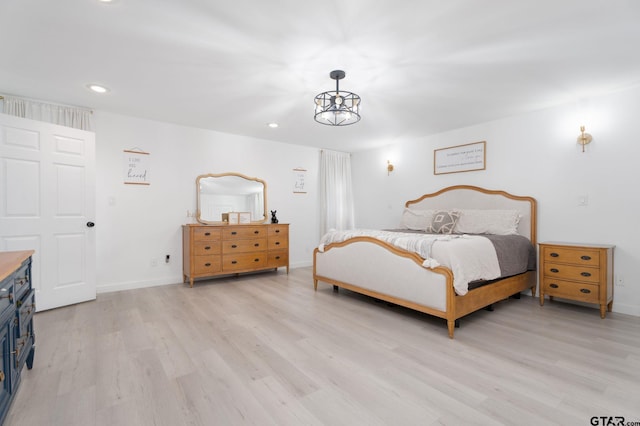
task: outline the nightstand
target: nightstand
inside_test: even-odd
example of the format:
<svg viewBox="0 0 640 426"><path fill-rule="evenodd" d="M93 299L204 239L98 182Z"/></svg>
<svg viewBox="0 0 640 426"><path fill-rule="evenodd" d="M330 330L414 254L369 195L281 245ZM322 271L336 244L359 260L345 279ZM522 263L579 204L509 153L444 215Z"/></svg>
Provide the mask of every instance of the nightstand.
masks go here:
<svg viewBox="0 0 640 426"><path fill-rule="evenodd" d="M607 309L611 313L613 301L613 253L614 245L602 244L588 244L557 242L545 242L539 244L540 306L544 304L545 293L551 301L555 297L600 305L600 318L605 318Z"/></svg>

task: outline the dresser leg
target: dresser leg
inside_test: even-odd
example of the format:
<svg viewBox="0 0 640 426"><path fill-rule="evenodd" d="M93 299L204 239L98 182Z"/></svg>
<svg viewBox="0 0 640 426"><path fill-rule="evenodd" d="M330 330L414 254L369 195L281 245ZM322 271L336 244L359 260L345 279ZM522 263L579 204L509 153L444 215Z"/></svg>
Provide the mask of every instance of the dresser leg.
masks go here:
<svg viewBox="0 0 640 426"><path fill-rule="evenodd" d="M32 346L26 360L26 364L28 369L32 369L33 365L34 356L35 352L35 346Z"/></svg>
<svg viewBox="0 0 640 426"><path fill-rule="evenodd" d="M189 284L190 284L190 288L193 288L194 281L193 277L190 277Z"/></svg>
<svg viewBox="0 0 640 426"><path fill-rule="evenodd" d="M607 310L608 312L612 312L612 307L613 301L612 301L608 303L607 306Z"/></svg>
<svg viewBox="0 0 640 426"><path fill-rule="evenodd" d="M602 319L604 319L606 315L607 304L601 304L600 307L600 315Z"/></svg>
<svg viewBox="0 0 640 426"><path fill-rule="evenodd" d="M543 306L544 304L544 295L541 291L539 298L540 306Z"/></svg>

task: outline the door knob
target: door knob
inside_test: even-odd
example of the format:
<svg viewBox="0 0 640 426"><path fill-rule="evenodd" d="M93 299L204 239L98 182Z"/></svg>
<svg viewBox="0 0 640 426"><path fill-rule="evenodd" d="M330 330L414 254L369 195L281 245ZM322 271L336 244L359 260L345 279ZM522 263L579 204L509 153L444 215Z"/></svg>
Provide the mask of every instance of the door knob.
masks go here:
<svg viewBox="0 0 640 426"><path fill-rule="evenodd" d="M94 227L95 225L95 223L90 221L86 223L86 226L90 228Z"/></svg>

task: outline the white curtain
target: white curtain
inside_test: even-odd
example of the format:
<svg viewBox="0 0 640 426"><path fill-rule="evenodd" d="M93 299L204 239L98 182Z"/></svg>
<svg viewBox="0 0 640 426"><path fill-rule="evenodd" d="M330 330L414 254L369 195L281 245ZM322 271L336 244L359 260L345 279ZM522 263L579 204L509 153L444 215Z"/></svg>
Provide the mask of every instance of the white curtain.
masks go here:
<svg viewBox="0 0 640 426"><path fill-rule="evenodd" d="M252 220L258 220L262 217L266 218L266 212L264 212L264 203L263 192L257 192L259 193L249 194L249 203L251 215Z"/></svg>
<svg viewBox="0 0 640 426"><path fill-rule="evenodd" d="M320 183L320 231L322 235L331 229L341 230L354 229L354 211L351 172L350 154L346 153L326 150L322 150L320 157L320 171L319 175Z"/></svg>
<svg viewBox="0 0 640 426"><path fill-rule="evenodd" d="M52 104L11 96L4 96L4 113L6 114L65 126L83 130L93 131L92 111L88 109Z"/></svg>

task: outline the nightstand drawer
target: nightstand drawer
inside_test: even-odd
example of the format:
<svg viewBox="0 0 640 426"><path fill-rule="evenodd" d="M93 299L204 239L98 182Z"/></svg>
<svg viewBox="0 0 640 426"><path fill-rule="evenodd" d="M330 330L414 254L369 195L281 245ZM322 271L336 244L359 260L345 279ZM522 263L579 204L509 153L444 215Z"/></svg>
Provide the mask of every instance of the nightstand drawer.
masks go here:
<svg viewBox="0 0 640 426"><path fill-rule="evenodd" d="M583 265L595 267L599 267L599 252L596 250L591 250L583 248L547 247L543 247L542 253L542 257L546 262L563 263L567 263L579 265Z"/></svg>
<svg viewBox="0 0 640 426"><path fill-rule="evenodd" d="M594 283L598 283L600 279L600 268L594 268L554 263L544 263L543 270L544 277L552 277L562 279L581 281Z"/></svg>
<svg viewBox="0 0 640 426"><path fill-rule="evenodd" d="M552 296L574 300L593 303L598 303L599 299L599 285L594 284L580 283L561 280L557 280L545 277L543 280L543 289L545 294Z"/></svg>

